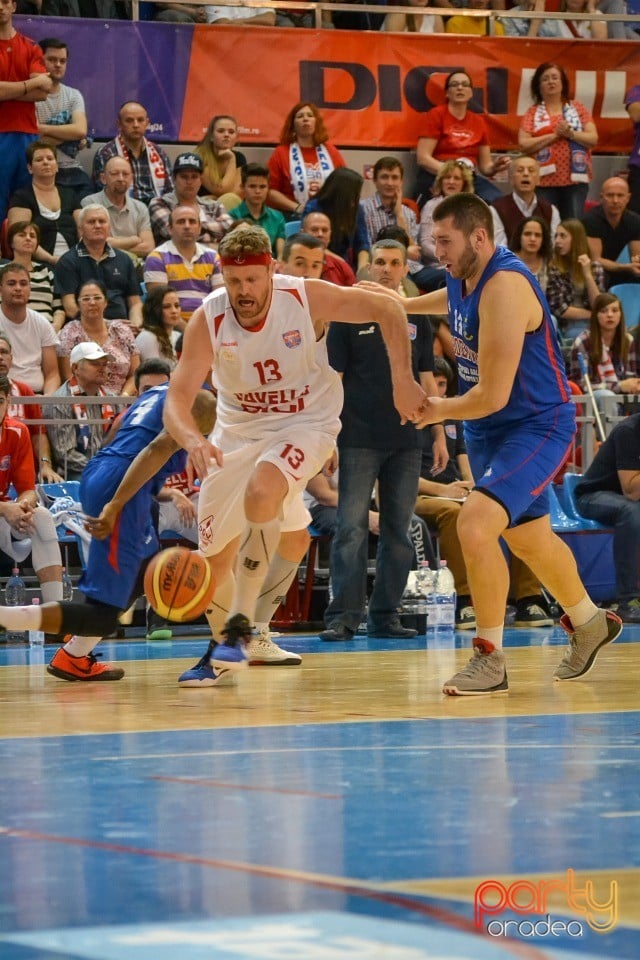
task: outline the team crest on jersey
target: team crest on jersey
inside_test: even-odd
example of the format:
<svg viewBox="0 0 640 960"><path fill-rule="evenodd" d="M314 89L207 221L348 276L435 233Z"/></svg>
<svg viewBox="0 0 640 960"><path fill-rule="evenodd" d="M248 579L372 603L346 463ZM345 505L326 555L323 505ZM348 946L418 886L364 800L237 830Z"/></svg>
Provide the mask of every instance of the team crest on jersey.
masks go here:
<svg viewBox="0 0 640 960"><path fill-rule="evenodd" d="M445 432L446 436L453 440L457 440L457 426L454 422L450 424L445 424Z"/></svg>
<svg viewBox="0 0 640 960"><path fill-rule="evenodd" d="M213 542L213 530L214 516L211 515L199 522L198 526L199 538L200 541L203 546L207 546Z"/></svg>
<svg viewBox="0 0 640 960"><path fill-rule="evenodd" d="M408 328L409 336L411 340L415 340L417 333L417 327L415 323L408 323Z"/></svg>
<svg viewBox="0 0 640 960"><path fill-rule="evenodd" d="M0 459L0 471L5 471L10 469L11 463L11 455L6 455Z"/></svg>
<svg viewBox="0 0 640 960"><path fill-rule="evenodd" d="M290 330L282 334L283 340L286 346L291 349L296 348L302 344L302 337L299 330Z"/></svg>

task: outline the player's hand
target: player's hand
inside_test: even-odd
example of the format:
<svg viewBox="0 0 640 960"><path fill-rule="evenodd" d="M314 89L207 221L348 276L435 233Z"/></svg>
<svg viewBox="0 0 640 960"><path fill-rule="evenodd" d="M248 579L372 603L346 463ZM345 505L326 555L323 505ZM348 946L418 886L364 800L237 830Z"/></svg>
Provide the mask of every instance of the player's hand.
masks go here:
<svg viewBox="0 0 640 960"><path fill-rule="evenodd" d="M219 467L223 467L223 455L221 450L213 445L210 441L203 437L188 450L188 455L186 469L190 489L195 489L195 480L204 481L208 475L211 465L215 461Z"/></svg>
<svg viewBox="0 0 640 960"><path fill-rule="evenodd" d="M106 504L98 518L85 517L85 529L96 539L101 540L106 539L112 532L115 526L119 511L111 502Z"/></svg>
<svg viewBox="0 0 640 960"><path fill-rule="evenodd" d="M423 389L415 380L408 378L402 382L394 385L393 396L394 394L394 404L401 418L401 423L412 422L419 426L421 425L419 421L422 414L423 405L427 402L427 397Z"/></svg>
<svg viewBox="0 0 640 960"><path fill-rule="evenodd" d="M416 427L420 429L428 425L441 422L443 418L439 408L443 401L441 397L425 397L425 400L418 412L418 417L414 420Z"/></svg>

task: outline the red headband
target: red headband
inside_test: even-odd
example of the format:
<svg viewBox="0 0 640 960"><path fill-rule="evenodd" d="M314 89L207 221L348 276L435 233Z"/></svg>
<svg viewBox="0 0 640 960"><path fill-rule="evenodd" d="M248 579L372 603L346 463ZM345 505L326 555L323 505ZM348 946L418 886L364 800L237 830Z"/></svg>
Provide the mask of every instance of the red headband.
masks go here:
<svg viewBox="0 0 640 960"><path fill-rule="evenodd" d="M272 262L272 256L270 252L256 254L240 254L235 257L220 255L221 266L224 267L264 265L269 266Z"/></svg>

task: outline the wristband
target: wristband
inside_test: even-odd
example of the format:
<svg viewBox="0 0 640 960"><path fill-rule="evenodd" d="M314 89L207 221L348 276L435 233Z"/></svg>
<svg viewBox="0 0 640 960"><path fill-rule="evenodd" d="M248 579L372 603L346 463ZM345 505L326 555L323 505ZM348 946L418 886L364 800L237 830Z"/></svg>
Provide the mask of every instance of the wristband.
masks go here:
<svg viewBox="0 0 640 960"><path fill-rule="evenodd" d="M51 460L47 457L41 457L40 460L41 463L51 463Z"/></svg>

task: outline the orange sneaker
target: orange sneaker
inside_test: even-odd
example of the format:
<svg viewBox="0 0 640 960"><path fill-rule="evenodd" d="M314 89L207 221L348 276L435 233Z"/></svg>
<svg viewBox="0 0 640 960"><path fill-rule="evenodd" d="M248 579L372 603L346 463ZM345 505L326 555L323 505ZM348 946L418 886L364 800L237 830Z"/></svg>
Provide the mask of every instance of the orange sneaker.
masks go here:
<svg viewBox="0 0 640 960"><path fill-rule="evenodd" d="M51 661L47 666L47 671L53 676L70 681L115 681L124 678L124 670L120 668L115 668L108 664L98 662L96 655L91 653L86 656L76 657L71 655L61 647L56 652Z"/></svg>

